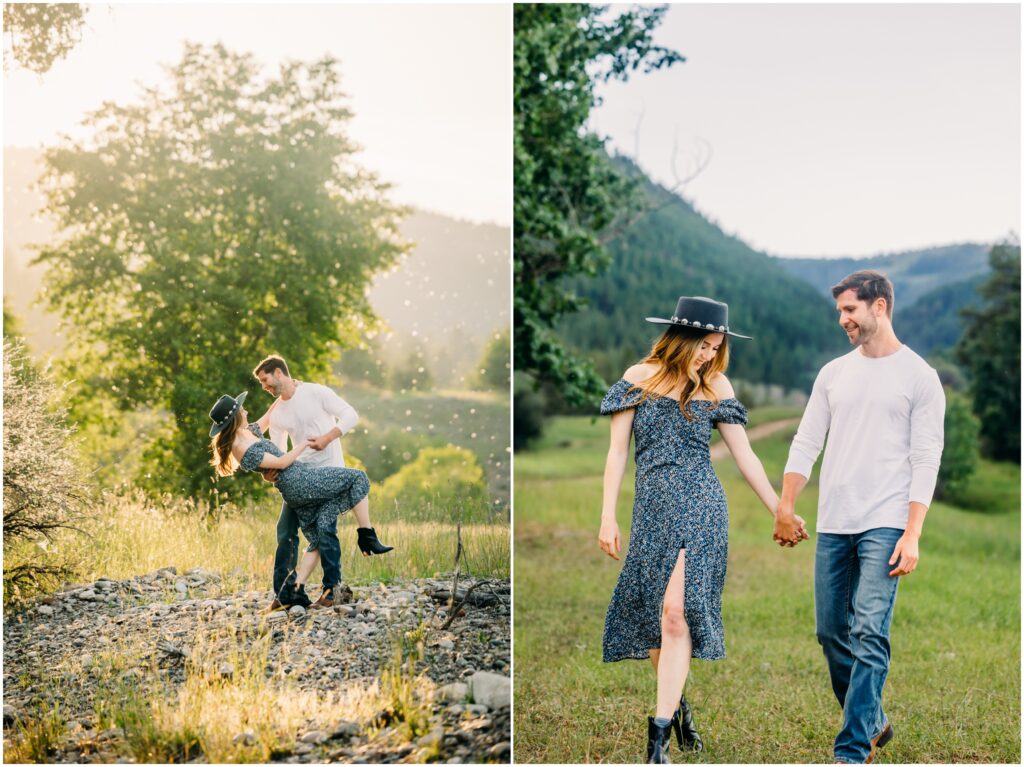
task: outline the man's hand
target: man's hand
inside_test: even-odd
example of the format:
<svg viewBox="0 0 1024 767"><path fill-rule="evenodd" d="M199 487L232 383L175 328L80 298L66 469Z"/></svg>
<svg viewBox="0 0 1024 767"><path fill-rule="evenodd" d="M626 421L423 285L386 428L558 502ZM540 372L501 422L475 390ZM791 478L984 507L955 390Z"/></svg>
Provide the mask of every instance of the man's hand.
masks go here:
<svg viewBox="0 0 1024 767"><path fill-rule="evenodd" d="M780 505L776 513L773 534L773 539L782 547L793 547L801 541L809 538L805 525L805 521L791 510Z"/></svg>
<svg viewBox="0 0 1024 767"><path fill-rule="evenodd" d="M318 451L323 449L332 442L335 437L331 432L315 437L308 438L309 446Z"/></svg>
<svg viewBox="0 0 1024 767"><path fill-rule="evenodd" d="M905 532L896 545L892 556L889 561L890 566L899 563L888 575L892 576L907 575L916 569L919 559L918 537L910 533Z"/></svg>
<svg viewBox="0 0 1024 767"><path fill-rule="evenodd" d="M601 549L615 560L620 560L618 555L621 551L621 540L619 527L617 523L613 521L602 521L599 536L599 545Z"/></svg>
<svg viewBox="0 0 1024 767"><path fill-rule="evenodd" d="M276 481L280 470L274 469L266 469L260 472L264 480L271 483L277 482Z"/></svg>

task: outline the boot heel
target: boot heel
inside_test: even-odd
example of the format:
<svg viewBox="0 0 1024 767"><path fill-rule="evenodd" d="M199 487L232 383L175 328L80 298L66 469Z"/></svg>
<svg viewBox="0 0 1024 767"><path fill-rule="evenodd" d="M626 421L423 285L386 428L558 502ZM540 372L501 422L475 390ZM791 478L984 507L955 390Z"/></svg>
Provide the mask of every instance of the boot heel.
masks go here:
<svg viewBox="0 0 1024 767"><path fill-rule="evenodd" d="M672 726L671 722L663 727L657 725L653 717L648 717L648 731L647 764L671 764L668 752Z"/></svg>

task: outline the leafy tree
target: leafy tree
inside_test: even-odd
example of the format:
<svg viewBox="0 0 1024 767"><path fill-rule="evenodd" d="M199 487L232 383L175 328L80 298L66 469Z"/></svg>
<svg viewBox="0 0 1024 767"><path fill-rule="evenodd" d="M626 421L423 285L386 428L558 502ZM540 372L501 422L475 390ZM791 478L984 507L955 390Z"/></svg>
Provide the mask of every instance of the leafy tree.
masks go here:
<svg viewBox="0 0 1024 767"><path fill-rule="evenodd" d="M293 373L304 378L324 377L338 345L351 345L374 320L366 290L375 272L394 263L403 250L396 233L399 211L385 199L386 187L353 162L354 148L344 133L349 117L333 59L283 63L277 76L263 81L257 61L224 48L187 44L181 62L169 69L170 87L146 87L139 103L123 106L108 103L85 120L93 135L46 152L47 208L67 231L62 243L42 249L37 261L48 266L46 278L48 302L64 316L69 342L66 364L79 380L76 413L102 421L102 402L109 399L119 411L154 408L173 414L145 448L148 486L187 495L211 486L212 473L207 465L208 410L220 394L254 388L250 369L268 353L283 353ZM246 404L256 413L270 401L258 392ZM251 477L237 488L260 486Z"/></svg>
<svg viewBox="0 0 1024 767"><path fill-rule="evenodd" d="M4 363L3 388L4 423L3 521L4 599L15 598L44 581L65 576L68 572L67 565L46 554L47 546L61 530L72 529L87 513L90 488L84 477L72 439L74 430L69 423L62 393L45 372L38 371L31 363L22 343L4 338ZM31 543L40 545L32 552ZM31 554L25 555L26 545Z"/></svg>
<svg viewBox="0 0 1024 767"><path fill-rule="evenodd" d="M527 448L543 435L544 419L547 405L542 392L522 382L522 376L515 376L513 419L513 449L517 452Z"/></svg>
<svg viewBox="0 0 1024 767"><path fill-rule="evenodd" d="M55 62L65 57L79 42L87 6L68 3L5 3L3 10L3 27L8 36L10 55L19 65L40 75L46 73ZM8 59L8 48L4 47L5 66Z"/></svg>
<svg viewBox="0 0 1024 767"><path fill-rule="evenodd" d="M507 330L501 333L496 333L485 349L479 364L477 378L477 384L482 388L506 392L508 391L510 379L510 336Z"/></svg>
<svg viewBox="0 0 1024 767"><path fill-rule="evenodd" d="M965 309L966 327L956 350L958 358L970 373L970 390L975 414L980 418L984 452L994 460L1020 461L1021 325L1020 295L1021 265L1020 244L1007 242L993 247L990 253L991 272L987 281L978 288L983 301L981 307Z"/></svg>
<svg viewBox="0 0 1024 767"><path fill-rule="evenodd" d="M570 403L581 404L599 397L604 385L591 365L573 358L552 330L559 317L577 310L582 304L563 284L563 278L576 274L595 275L609 263L604 240L641 204L635 183L613 165L604 151L604 140L584 129L595 100L594 85L611 79L625 80L638 69L649 72L684 60L677 52L652 44L652 33L664 17L665 7L636 7L609 19L606 7L581 4L521 4L514 4L514 327L515 369L559 386Z"/></svg>
<svg viewBox="0 0 1024 767"><path fill-rule="evenodd" d="M944 499L954 499L966 489L967 484L977 467L979 456L978 440L980 427L979 422L972 412L971 403L966 398L947 389L944 429L944 443L936 491L937 496Z"/></svg>

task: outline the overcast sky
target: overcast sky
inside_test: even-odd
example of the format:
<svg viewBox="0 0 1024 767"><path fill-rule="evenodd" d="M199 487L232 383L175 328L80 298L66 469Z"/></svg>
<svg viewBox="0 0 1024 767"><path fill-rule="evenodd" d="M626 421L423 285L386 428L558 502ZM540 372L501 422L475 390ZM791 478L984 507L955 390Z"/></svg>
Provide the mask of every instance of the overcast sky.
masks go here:
<svg viewBox="0 0 1024 767"><path fill-rule="evenodd" d="M506 5L93 5L80 44L42 78L15 67L4 73L4 145L37 146L53 142L60 131L79 135L76 127L85 113L98 108L105 99L124 104L136 100L139 83L152 84L164 78L160 65L179 62L185 41L226 44L231 50L253 52L260 61L273 66L285 59L313 60L329 53L341 60L342 84L355 114L350 135L363 146L362 163L395 185L395 200L470 221L509 225L511 209L511 8Z"/></svg>
<svg viewBox="0 0 1024 767"><path fill-rule="evenodd" d="M773 255L801 256L863 255L966 241L993 241L1020 230L1020 10L1018 5L682 5L672 5L654 39L684 54L686 63L601 88L605 102L592 116L592 128L613 138L611 146L633 157L658 181L671 187L692 168L705 140L712 150L710 164L681 191L728 232Z"/></svg>

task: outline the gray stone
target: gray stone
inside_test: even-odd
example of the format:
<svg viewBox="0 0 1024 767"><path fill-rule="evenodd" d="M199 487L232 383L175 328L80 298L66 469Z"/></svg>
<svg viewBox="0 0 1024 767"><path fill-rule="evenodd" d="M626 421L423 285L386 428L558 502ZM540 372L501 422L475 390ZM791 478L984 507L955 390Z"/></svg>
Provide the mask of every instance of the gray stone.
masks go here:
<svg viewBox="0 0 1024 767"><path fill-rule="evenodd" d="M453 641L446 639L442 639L437 641L436 645L441 648L447 650L451 650L455 648L455 645Z"/></svg>
<svg viewBox="0 0 1024 767"><path fill-rule="evenodd" d="M450 683L437 689L437 698L441 701L449 701L460 702L465 700L468 695L468 685L460 682Z"/></svg>
<svg viewBox="0 0 1024 767"><path fill-rule="evenodd" d="M293 605L288 611L288 615L293 618L300 618L306 614L306 609L300 605Z"/></svg>
<svg viewBox="0 0 1024 767"><path fill-rule="evenodd" d="M229 678L233 677L235 670L234 665L229 662L225 662L220 665L218 669L218 673L221 678Z"/></svg>
<svg viewBox="0 0 1024 767"><path fill-rule="evenodd" d="M91 589L87 589L76 594L80 600L87 601L92 601L97 598L97 594L95 590Z"/></svg>
<svg viewBox="0 0 1024 767"><path fill-rule="evenodd" d="M182 579L178 579L174 584L174 588L178 593L183 595L187 595L188 591L188 585L186 581Z"/></svg>
<svg viewBox="0 0 1024 767"><path fill-rule="evenodd" d="M257 737L254 731L246 730L233 737L232 743L237 745L250 746L255 745L257 741Z"/></svg>
<svg viewBox="0 0 1024 767"><path fill-rule="evenodd" d="M504 741L495 744L488 749L487 754L491 757L507 763L511 754L511 742Z"/></svg>
<svg viewBox="0 0 1024 767"><path fill-rule="evenodd" d="M416 745L422 748L430 748L438 746L443 742L444 734L443 728L437 727L425 735L421 736L416 742Z"/></svg>
<svg viewBox="0 0 1024 767"><path fill-rule="evenodd" d="M322 731L318 730L314 730L306 733L299 738L300 742L304 743L319 744L324 742L329 739L328 735Z"/></svg>
<svg viewBox="0 0 1024 767"><path fill-rule="evenodd" d="M3 725L4 729L12 727L17 719L17 715L13 706L4 703L3 708Z"/></svg>
<svg viewBox="0 0 1024 767"><path fill-rule="evenodd" d="M54 615L54 608L48 605L39 605L36 609L37 613L42 616L47 617Z"/></svg>
<svg viewBox="0 0 1024 767"><path fill-rule="evenodd" d="M284 622L288 619L288 614L283 611L276 611L265 616L265 620L267 624L271 625Z"/></svg>
<svg viewBox="0 0 1024 767"><path fill-rule="evenodd" d="M303 755L312 752L315 748L313 744L304 742L298 742L293 749L293 753L297 755Z"/></svg>
<svg viewBox="0 0 1024 767"><path fill-rule="evenodd" d="M334 727L330 735L331 739L351 738L359 735L361 728L358 723L351 721L344 720L337 723Z"/></svg>

